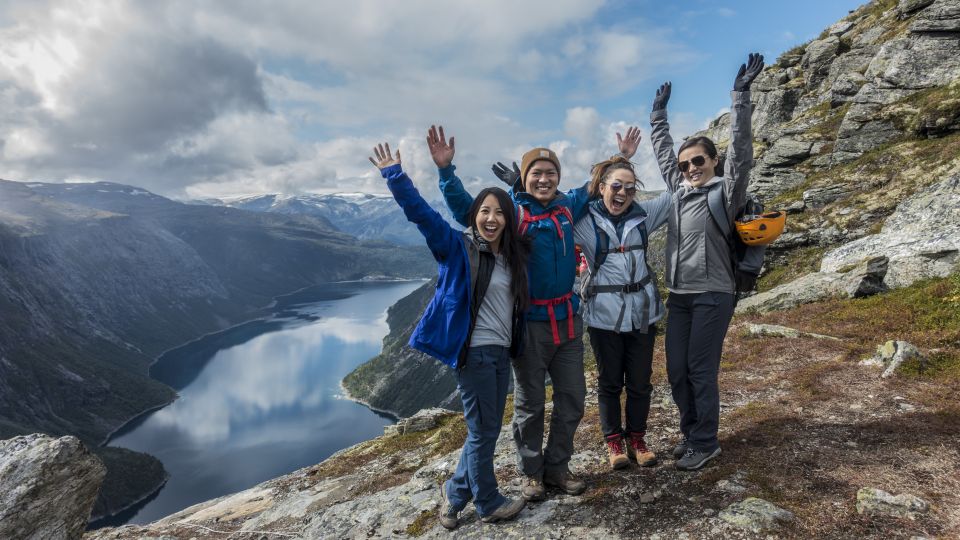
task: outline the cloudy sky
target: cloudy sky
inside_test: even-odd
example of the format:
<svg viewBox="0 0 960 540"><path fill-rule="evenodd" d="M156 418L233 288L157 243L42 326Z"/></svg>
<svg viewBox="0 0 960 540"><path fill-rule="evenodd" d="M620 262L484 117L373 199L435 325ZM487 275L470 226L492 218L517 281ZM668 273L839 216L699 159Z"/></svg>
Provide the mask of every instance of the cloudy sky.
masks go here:
<svg viewBox="0 0 960 540"><path fill-rule="evenodd" d="M649 187L662 186L649 152L648 112L656 87L666 79L675 83L670 109L676 136L694 132L728 105L733 76L750 51L759 50L771 62L782 52L813 37L862 3L858 0L808 0L804 2L724 0L484 0L227 1L3 0L0 4L0 178L22 181L111 181L134 185L174 198L220 197L243 194L359 191L384 192L382 181L366 159L375 141L399 143L406 168L423 189L435 189L435 170L423 140L430 123L442 123L457 139L457 171L473 186L496 183L489 170L490 162L515 160L531 146L549 145L560 153L566 188L585 179L590 164L615 150L615 133L632 124L641 126L644 136L637 158Z"/></svg>

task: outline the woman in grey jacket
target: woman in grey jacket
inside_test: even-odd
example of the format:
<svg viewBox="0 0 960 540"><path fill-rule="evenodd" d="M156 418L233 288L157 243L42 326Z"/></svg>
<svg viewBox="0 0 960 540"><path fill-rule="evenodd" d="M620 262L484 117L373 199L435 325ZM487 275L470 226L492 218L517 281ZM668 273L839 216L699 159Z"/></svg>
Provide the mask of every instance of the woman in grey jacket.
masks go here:
<svg viewBox="0 0 960 540"><path fill-rule="evenodd" d="M591 199L586 216L575 225L575 241L581 248L589 267L589 278L581 277L582 318L587 327L598 368L598 401L602 431L608 447L610 465L615 469L626 467L632 457L640 466L651 466L657 463L656 455L647 448L644 440L650 404L652 363L657 321L663 317L665 311L652 273L647 263L647 235L666 223L672 204L671 193L665 192L654 200L634 201L639 182L628 158L617 156L594 166L589 191ZM626 431L621 422L621 395L626 386Z"/></svg>
<svg viewBox="0 0 960 540"><path fill-rule="evenodd" d="M712 216L708 206L711 191L719 190L730 225L745 202L753 156L749 86L763 68L763 56L750 53L748 63L741 65L734 83L731 110L731 136L723 170L718 172L719 159L715 144L708 137L694 137L684 141L679 150L679 162L669 130L666 109L671 89L669 82L661 86L653 103L651 138L664 181L673 195L674 206L669 215L665 281L669 290L666 342L667 368L673 397L680 411L683 439L673 451L679 470L697 470L721 453L718 440L719 408L718 374L724 338L732 316L735 302L736 280L730 242Z"/></svg>

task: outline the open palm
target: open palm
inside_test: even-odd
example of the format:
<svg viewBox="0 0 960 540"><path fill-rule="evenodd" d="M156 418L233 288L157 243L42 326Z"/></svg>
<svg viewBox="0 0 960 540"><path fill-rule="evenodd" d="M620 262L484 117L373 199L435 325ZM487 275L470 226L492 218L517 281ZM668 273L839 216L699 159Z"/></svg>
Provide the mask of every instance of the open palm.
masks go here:
<svg viewBox="0 0 960 540"><path fill-rule="evenodd" d="M370 162L380 169L382 170L393 165L401 164L399 148L396 152L395 156L391 155L389 143L382 143L373 148L375 157L369 157Z"/></svg>
<svg viewBox="0 0 960 540"><path fill-rule="evenodd" d="M455 152L455 144L454 137L451 136L448 143L445 137L443 126L431 126L427 136L427 141L431 156L437 167L442 168L448 167L452 162Z"/></svg>

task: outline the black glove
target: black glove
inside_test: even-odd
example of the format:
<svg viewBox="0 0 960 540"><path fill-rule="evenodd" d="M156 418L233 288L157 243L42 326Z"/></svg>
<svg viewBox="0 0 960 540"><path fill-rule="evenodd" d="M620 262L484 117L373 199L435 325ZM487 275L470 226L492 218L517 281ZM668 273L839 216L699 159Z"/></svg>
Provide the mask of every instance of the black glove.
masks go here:
<svg viewBox="0 0 960 540"><path fill-rule="evenodd" d="M498 178L512 188L515 183L520 177L520 170L515 161L512 165L513 169L511 170L501 162L498 162L492 166L492 171Z"/></svg>
<svg viewBox="0 0 960 540"><path fill-rule="evenodd" d="M764 67L763 56L758 53L749 53L748 64L741 64L734 83L734 91L749 91L751 85L755 78L757 77Z"/></svg>
<svg viewBox="0 0 960 540"><path fill-rule="evenodd" d="M652 111L664 110L666 107L669 100L672 86L672 82L666 82L660 86L656 93L656 96L653 102Z"/></svg>

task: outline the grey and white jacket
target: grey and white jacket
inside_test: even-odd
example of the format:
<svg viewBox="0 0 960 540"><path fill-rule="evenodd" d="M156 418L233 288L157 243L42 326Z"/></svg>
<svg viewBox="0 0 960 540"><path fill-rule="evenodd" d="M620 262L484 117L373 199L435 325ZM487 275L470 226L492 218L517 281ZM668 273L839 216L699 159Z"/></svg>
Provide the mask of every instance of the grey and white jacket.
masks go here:
<svg viewBox="0 0 960 540"><path fill-rule="evenodd" d="M734 293L736 284L728 239L711 217L707 203L707 193L712 189L722 189L728 217L732 224L738 209L744 205L753 158L750 93L733 91L732 95L731 116L731 137L725 161L723 177L712 181L700 188L694 188L685 183L678 167L673 139L670 135L666 109L651 113L651 139L662 175L669 191L674 193L674 205L668 221L665 282L670 291L679 293L712 292Z"/></svg>
<svg viewBox="0 0 960 540"><path fill-rule="evenodd" d="M656 276L651 274L647 262L647 255L645 249L639 249L643 242L639 227L641 223L646 227L648 235L666 223L673 204L672 193L665 192L653 200L633 201L647 214L627 218L622 229L622 238L618 235L616 226L590 204L588 214L576 222L574 230L575 241L580 247L587 260L590 271L594 270L597 254L597 234L594 227L600 227L606 234L609 252L594 275L580 277L584 284L581 288L582 306L581 313L585 326L617 332L628 332L636 330L646 333L649 326L663 317L665 309L657 288ZM620 250L621 247L636 249Z"/></svg>

